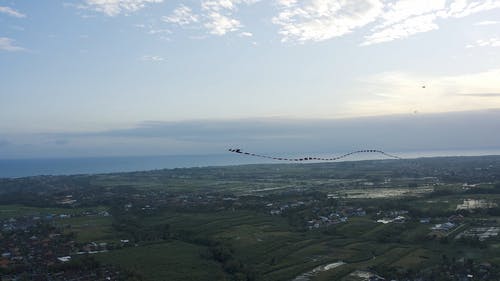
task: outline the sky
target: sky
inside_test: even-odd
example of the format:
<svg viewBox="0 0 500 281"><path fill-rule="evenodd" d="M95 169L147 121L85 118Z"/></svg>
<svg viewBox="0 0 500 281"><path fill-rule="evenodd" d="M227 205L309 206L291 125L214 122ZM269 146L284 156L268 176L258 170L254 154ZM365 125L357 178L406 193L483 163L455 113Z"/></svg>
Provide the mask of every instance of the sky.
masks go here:
<svg viewBox="0 0 500 281"><path fill-rule="evenodd" d="M228 146L241 146L265 151L326 150L333 146L340 150L363 147L397 149L489 148L498 147L499 137L490 131L499 128L491 118L499 117L500 93L500 0L195 0L183 1L161 0L106 0L28 1L0 0L0 158L55 157L205 153L216 153ZM385 133L373 139L374 127Z"/></svg>

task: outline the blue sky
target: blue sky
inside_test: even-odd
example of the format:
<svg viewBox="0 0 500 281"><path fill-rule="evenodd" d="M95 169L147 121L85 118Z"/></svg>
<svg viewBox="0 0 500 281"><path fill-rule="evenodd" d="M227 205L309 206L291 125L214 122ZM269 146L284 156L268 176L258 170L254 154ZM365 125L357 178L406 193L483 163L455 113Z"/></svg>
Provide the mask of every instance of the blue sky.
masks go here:
<svg viewBox="0 0 500 281"><path fill-rule="evenodd" d="M106 133L121 130L136 132L147 124L202 124L206 126L228 122L249 126L247 120L324 120L388 115L403 116L442 114L452 112L483 111L500 108L500 0L336 0L199 0L195 1L135 0L13 1L0 0L0 158L97 155L155 154L181 154L190 151L218 151L222 145L213 145L209 133L188 139L182 133L152 136ZM228 137L219 141L223 144L232 142L245 143L244 139L234 137L233 126L223 126ZM163 126L153 126L157 130L169 130Z"/></svg>

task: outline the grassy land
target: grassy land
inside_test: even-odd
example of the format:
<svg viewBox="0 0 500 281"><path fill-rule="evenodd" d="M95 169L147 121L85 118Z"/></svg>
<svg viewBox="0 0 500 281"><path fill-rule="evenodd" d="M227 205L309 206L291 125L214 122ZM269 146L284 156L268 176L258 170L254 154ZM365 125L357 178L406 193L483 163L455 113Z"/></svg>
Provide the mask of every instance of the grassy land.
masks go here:
<svg viewBox="0 0 500 281"><path fill-rule="evenodd" d="M176 241L154 244L137 247L132 247L96 255L98 260L105 263L119 265L130 270L137 272L147 280L155 281L162 280L197 281L225 280L225 276L219 264L203 257L207 250L205 247L188 243Z"/></svg>
<svg viewBox="0 0 500 281"><path fill-rule="evenodd" d="M252 165L240 167L181 169L91 176L88 180L90 186L102 187L108 202L97 196L96 204L109 203L115 217L82 216L53 220L67 231L76 233L77 242L115 242L121 239L129 239L138 245L95 255L100 261L115 264L143 275L146 280L228 280L230 274L222 260L215 261L214 247L223 246L231 252L231 259L246 266L258 274L259 280L279 281L290 280L319 266L341 261L346 263L338 267L318 274L310 280L344 280L352 271L373 268L395 268L402 271L410 269L416 271L438 264L446 258L471 259L480 262L500 263L500 238L494 238L480 245L454 239L458 233L482 223L483 218L493 221L488 223L498 225L499 218L483 210L475 210L467 213L457 228L442 239L427 237L433 224L446 222L464 199L481 199L500 204L500 195L466 192L462 187L465 180L433 180L440 174L433 171L449 166L438 163L433 168L423 165L417 168L403 161L364 162L300 165ZM347 222L305 231L303 227L308 220L339 211L342 207L364 208L368 214L362 217L350 216ZM18 205L2 205L0 209L0 218L28 215L63 214L81 214L86 209L46 208L35 208ZM391 210L409 210L407 223L376 224L376 218ZM305 202L303 207L291 208L281 216L270 216L267 204L272 201L272 209L299 200ZM221 201L224 196L232 197L244 195L234 203ZM421 217L432 217L432 224L418 223ZM339 199L327 200L327 194L341 194ZM149 234L159 229L160 235L150 238L142 232ZM221 202L203 201L207 194ZM139 209L147 204L155 207L148 212ZM123 210L128 201L134 204L134 208ZM164 194L174 194L163 201L158 201ZM132 228L121 227L119 223L120 219ZM470 172L474 183L477 171ZM185 203L176 198L181 195L186 198ZM200 195L201 201L192 200ZM458 169L455 175L462 175ZM446 171L441 174L451 175Z"/></svg>
<svg viewBox="0 0 500 281"><path fill-rule="evenodd" d="M115 242L119 240L118 234L112 227L112 217L88 216L82 217L73 217L61 220L56 223L61 226L65 229L65 232L73 232L76 234L76 238L77 242L85 243L90 242Z"/></svg>
<svg viewBox="0 0 500 281"><path fill-rule="evenodd" d="M32 207L15 204L10 205L0 205L0 219L4 219L13 217L28 216L41 216L55 214L66 214L71 215L80 214L86 211L98 212L108 209L104 207L77 208L48 208Z"/></svg>

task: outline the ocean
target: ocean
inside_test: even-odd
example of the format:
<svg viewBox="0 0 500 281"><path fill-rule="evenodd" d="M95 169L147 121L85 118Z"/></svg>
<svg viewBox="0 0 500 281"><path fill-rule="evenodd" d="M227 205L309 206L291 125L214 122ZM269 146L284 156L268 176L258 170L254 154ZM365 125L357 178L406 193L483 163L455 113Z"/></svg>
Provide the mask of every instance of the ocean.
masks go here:
<svg viewBox="0 0 500 281"><path fill-rule="evenodd" d="M247 156L230 153L225 154L203 155L148 156L112 157L67 158L37 159L0 159L0 178L12 178L42 175L56 175L89 174L122 172L143 171L159 169L187 168L194 167L221 166L253 164L282 163L290 163L266 159ZM500 149L498 150L436 151L414 152L386 152L405 158L435 157L444 156L468 156L491 155L500 155ZM387 159L378 154L358 154L341 161L348 161L382 159ZM325 153L313 153L296 155L291 154L278 156L295 157L302 157L306 156L317 157L331 157L340 155L344 153L329 154Z"/></svg>

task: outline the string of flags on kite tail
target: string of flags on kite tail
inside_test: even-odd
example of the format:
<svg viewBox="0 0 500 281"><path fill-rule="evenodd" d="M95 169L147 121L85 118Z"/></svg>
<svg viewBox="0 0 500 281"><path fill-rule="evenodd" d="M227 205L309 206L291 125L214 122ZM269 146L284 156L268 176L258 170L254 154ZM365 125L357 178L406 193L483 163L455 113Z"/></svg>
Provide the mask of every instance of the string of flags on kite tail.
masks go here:
<svg viewBox="0 0 500 281"><path fill-rule="evenodd" d="M370 153L377 153L385 156L391 158L398 159L402 159L401 157L387 153L381 150L372 149L362 150L353 151L346 154L334 157L329 158L319 157L310 157L296 158L276 157L247 152L243 151L240 149L232 149L232 148L228 150L233 153L269 159L283 161L292 161L296 162L303 161L334 161L349 157L350 156L355 154Z"/></svg>

